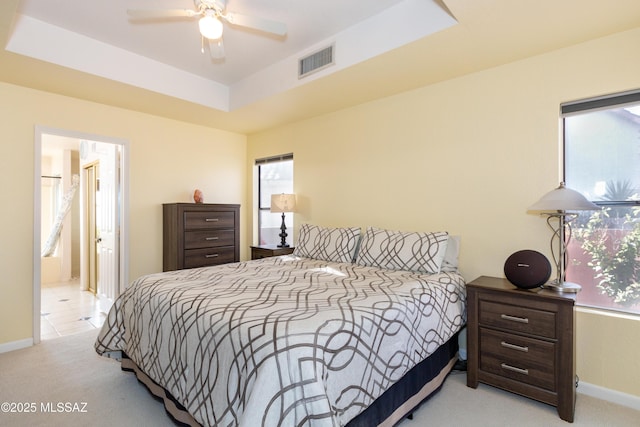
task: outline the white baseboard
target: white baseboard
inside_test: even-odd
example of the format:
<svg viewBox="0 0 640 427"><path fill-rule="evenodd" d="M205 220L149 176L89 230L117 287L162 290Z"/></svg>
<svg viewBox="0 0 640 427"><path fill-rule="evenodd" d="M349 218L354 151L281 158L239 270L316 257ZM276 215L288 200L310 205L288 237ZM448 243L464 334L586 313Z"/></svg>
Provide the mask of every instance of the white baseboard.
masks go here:
<svg viewBox="0 0 640 427"><path fill-rule="evenodd" d="M580 381L576 392L627 407L640 411L640 396L637 396L620 392L615 390L605 388L600 386L587 383Z"/></svg>
<svg viewBox="0 0 640 427"><path fill-rule="evenodd" d="M0 353L3 353L20 349L29 347L34 345L32 337L27 339L0 344Z"/></svg>

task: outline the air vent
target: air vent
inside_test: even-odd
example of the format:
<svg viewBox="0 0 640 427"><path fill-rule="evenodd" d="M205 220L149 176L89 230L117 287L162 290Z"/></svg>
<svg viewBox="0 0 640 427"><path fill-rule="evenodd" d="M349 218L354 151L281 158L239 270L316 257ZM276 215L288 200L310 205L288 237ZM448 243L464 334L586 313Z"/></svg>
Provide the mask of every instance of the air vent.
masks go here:
<svg viewBox="0 0 640 427"><path fill-rule="evenodd" d="M334 64L334 45L325 48L299 60L299 78L303 78L311 74Z"/></svg>

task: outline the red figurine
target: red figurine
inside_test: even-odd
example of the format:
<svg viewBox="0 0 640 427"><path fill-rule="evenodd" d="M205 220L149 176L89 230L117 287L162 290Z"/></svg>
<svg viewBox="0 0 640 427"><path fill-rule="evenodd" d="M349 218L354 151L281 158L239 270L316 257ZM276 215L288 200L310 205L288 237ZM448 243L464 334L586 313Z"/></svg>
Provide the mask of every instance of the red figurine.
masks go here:
<svg viewBox="0 0 640 427"><path fill-rule="evenodd" d="M197 189L196 189L193 196L195 203L203 203L203 194L201 190Z"/></svg>

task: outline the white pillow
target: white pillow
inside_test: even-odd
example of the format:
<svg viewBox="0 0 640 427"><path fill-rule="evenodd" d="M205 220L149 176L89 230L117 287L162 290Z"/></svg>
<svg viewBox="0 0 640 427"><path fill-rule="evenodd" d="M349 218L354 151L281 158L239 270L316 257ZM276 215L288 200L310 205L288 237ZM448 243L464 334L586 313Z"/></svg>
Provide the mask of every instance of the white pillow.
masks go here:
<svg viewBox="0 0 640 427"><path fill-rule="evenodd" d="M454 272L458 270L458 262L460 246L460 236L449 236L445 256L441 268L441 272Z"/></svg>
<svg viewBox="0 0 640 427"><path fill-rule="evenodd" d="M448 232L407 232L393 231L368 227L362 239L356 261L357 265L369 266L397 270L404 270L425 273L439 273L446 251L448 239Z"/></svg>
<svg viewBox="0 0 640 427"><path fill-rule="evenodd" d="M323 227L307 224L303 224L300 229L294 250L293 255L327 261L352 263L355 259L355 255L360 238L361 228L333 228Z"/></svg>

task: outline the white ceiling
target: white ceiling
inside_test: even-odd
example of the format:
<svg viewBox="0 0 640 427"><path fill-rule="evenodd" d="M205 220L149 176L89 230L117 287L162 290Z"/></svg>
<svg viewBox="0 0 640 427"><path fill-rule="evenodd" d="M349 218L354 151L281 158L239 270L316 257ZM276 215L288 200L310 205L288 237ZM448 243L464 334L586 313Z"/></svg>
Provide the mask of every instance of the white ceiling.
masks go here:
<svg viewBox="0 0 640 427"><path fill-rule="evenodd" d="M201 53L201 39L196 18L183 18L142 21L129 20L126 9L195 9L193 0L108 0L98 1L76 0L21 0L18 13L125 50L226 85L235 83L273 64L299 52L403 1L399 0L324 0L320 1L296 0L228 0L227 10L282 22L288 26L288 35L282 38L239 28L226 24L223 36L227 54L223 63L214 63L207 53Z"/></svg>
<svg viewBox="0 0 640 427"><path fill-rule="evenodd" d="M310 81L297 79L298 59L328 45L335 45L336 63L314 77L319 78L378 55L455 24L455 20L432 0L229 0L226 10L286 23L288 31L285 37L252 31L225 23L223 38L226 54L224 60L212 60L199 32L197 18L178 18L142 21L129 19L126 9L195 9L194 0L121 0L99 1L73 0L21 0L12 35L7 46L9 51L126 83L224 111L229 111Z"/></svg>
<svg viewBox="0 0 640 427"><path fill-rule="evenodd" d="M212 63L209 56L201 53L201 43L196 20L145 24L129 22L126 9L194 8L192 0L1 0L0 11L0 81L235 132L250 133L343 108L622 31L637 28L640 24L640 0L539 0L533 1L489 0L228 0L227 10L284 22L288 25L288 36L282 39L226 26L224 37L226 56L224 63ZM304 79L297 79L297 59L329 43L336 43L336 65Z"/></svg>

